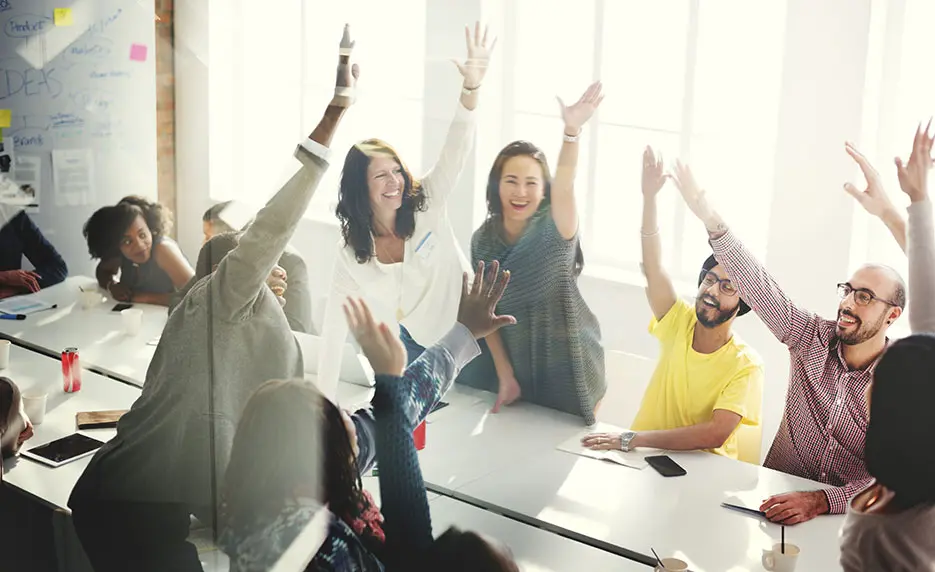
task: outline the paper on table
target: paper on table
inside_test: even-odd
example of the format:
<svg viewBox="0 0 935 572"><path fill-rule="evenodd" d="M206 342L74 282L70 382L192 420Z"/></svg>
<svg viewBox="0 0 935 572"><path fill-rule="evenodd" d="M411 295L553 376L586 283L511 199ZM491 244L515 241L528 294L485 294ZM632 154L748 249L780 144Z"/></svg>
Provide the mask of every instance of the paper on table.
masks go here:
<svg viewBox="0 0 935 572"><path fill-rule="evenodd" d="M597 451L586 448L581 445L581 441L584 436L594 432L610 432L621 433L622 429L599 425L595 430L583 431L559 445L556 449L566 452L586 457L613 462L620 465L640 470L649 465L644 458L652 453L641 451L624 452L620 451Z"/></svg>
<svg viewBox="0 0 935 572"><path fill-rule="evenodd" d="M94 185L93 152L88 149L71 149L67 150L52 150L53 183L57 206L82 206L94 203Z"/></svg>
<svg viewBox="0 0 935 572"><path fill-rule="evenodd" d="M23 314L25 315L52 308L54 305L31 297L21 296L12 297L0 300L0 312L10 314Z"/></svg>

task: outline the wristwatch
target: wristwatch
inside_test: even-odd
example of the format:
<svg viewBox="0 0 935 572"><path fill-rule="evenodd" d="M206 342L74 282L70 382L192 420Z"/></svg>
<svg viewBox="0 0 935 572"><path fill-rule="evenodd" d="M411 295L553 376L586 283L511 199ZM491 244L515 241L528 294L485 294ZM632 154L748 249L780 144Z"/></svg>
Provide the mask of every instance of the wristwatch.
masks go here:
<svg viewBox="0 0 935 572"><path fill-rule="evenodd" d="M630 444L633 439L636 435L636 432L630 431L625 431L620 434L621 445L620 447L622 451L627 452L631 450Z"/></svg>

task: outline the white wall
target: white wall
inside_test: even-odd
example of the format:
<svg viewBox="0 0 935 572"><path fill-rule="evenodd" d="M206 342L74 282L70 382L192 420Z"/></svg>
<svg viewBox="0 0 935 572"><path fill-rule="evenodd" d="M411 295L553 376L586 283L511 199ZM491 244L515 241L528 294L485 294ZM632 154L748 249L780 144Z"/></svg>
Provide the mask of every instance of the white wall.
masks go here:
<svg viewBox="0 0 935 572"><path fill-rule="evenodd" d="M832 316L836 308L835 284L847 277L853 205L840 189L843 181L853 178L853 168L842 151L843 141L859 137L870 9L868 3L834 0L816 3L805 0L789 0L775 174L774 180L749 180L751 193L773 193L766 261L771 271L802 306ZM190 227L179 235L186 253L194 260L200 241L200 214L207 205L207 145L204 114L207 91L204 69L194 63L191 45L203 45L208 23L190 0L177 2L177 48L190 62L178 65L179 219ZM458 76L448 58L463 55L463 39L459 27L484 15L486 4L480 0L451 3L430 2L427 17L425 108L423 165L430 165L439 150L458 92ZM579 282L584 296L600 319L606 348L655 358L658 349L646 330L650 316L639 277L598 275L587 267ZM737 332L760 352L768 367L764 396L764 456L782 415L788 369L788 354L752 313L737 322ZM314 280L326 288L338 233L337 223L308 220L299 229L293 243L302 248ZM465 174L449 211L458 237L467 252L475 211L481 207L489 157L478 162L476 172ZM499 124L496 110L483 109L482 129ZM696 233L699 241L707 240L701 225L685 230ZM757 144L756 126L751 126L749 145ZM487 79L487 89L501 81L495 75ZM635 390L628 398L638 401L641 393ZM691 294L693 285L685 285L682 293ZM638 232L634 229L623 229L621 234ZM502 66L491 74L506 73Z"/></svg>

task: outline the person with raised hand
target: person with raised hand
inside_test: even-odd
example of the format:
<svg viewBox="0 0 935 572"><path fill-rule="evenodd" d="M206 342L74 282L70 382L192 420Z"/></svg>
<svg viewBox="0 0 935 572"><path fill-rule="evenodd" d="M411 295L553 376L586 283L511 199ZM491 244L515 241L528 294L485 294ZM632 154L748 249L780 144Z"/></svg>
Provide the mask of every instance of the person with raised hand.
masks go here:
<svg viewBox="0 0 935 572"><path fill-rule="evenodd" d="M932 372L935 367L935 308L935 236L927 178L933 163L931 119L924 129L921 124L917 127L909 160L905 163L898 156L895 161L900 187L910 198L906 248L909 261L909 320L913 335L897 341L887 349L874 372L874 379L867 392L867 406L869 411L865 455L868 470L874 480L851 500L841 533L841 565L846 572L886 570L930 570L935 559L935 468L928 455L919 453L930 449L935 427L931 407L935 394Z"/></svg>
<svg viewBox="0 0 935 572"><path fill-rule="evenodd" d="M902 250L906 252L906 221L892 202L885 190L880 174L852 142L846 142L845 151L856 162L865 178L867 184L865 189L861 191L852 182L846 182L843 189L855 199L870 215L880 219L886 226Z"/></svg>
<svg viewBox="0 0 935 572"><path fill-rule="evenodd" d="M766 467L832 485L825 490L792 492L767 498L760 508L771 521L789 525L803 522L825 513L844 514L849 499L869 484L870 477L863 459L867 417L864 395L875 365L889 343L886 330L901 316L906 304L906 285L896 271L883 265L869 264L862 266L847 281L836 285L840 299L835 320L825 319L796 305L784 292L764 267L730 230L725 222L710 204L687 165L677 162L672 176L688 208L706 227L714 254L740 295L790 353L790 377L782 421L764 463Z"/></svg>
<svg viewBox="0 0 935 572"><path fill-rule="evenodd" d="M73 489L69 502L77 535L95 571L201 571L201 566L195 546L187 542L191 513L208 526L216 527L223 481L238 420L252 392L267 380L301 377L304 371L301 350L290 329L281 304L282 283L274 277L277 262L296 229L327 167L328 147L350 101L346 93L337 92L314 130L295 150L301 167L268 202L238 241L229 241L230 235L217 235L202 246L196 266L197 280L170 315L147 372L141 396L118 422L116 437L98 450ZM338 61L344 72L336 88L354 87L359 72L344 55Z"/></svg>
<svg viewBox="0 0 935 572"><path fill-rule="evenodd" d="M341 177L336 215L341 224L342 236L337 248L322 331L323 345L319 355L318 380L325 393L334 397L340 371L341 349L347 337L347 326L340 307L349 295L365 298L382 321L399 325L411 362L427 347L437 342L456 321L460 273L471 268L455 240L447 208L448 199L456 187L474 144L479 94L496 42L478 22L473 28L465 28L467 60L456 63L462 82L456 111L437 161L420 180L415 178L397 152L386 141L367 139L352 146L346 156Z"/></svg>
<svg viewBox="0 0 935 572"><path fill-rule="evenodd" d="M590 85L575 104L566 105L559 99L563 128L563 142L553 180L543 151L528 141L514 141L500 151L490 171L487 186L487 219L472 236L472 260L497 260L513 273L513 285L501 301L500 310L516 316L517 326L497 331L487 338L483 358L474 362L463 374L459 382L498 393L492 412L521 399L580 416L589 426L595 422L595 412L606 391L603 351L598 320L588 307L578 288L577 281L584 264L580 243L579 224L574 186L582 129L595 113L604 98L600 81Z"/></svg>
<svg viewBox="0 0 935 572"><path fill-rule="evenodd" d="M698 291L693 307L677 296L673 283L662 263L662 248L657 217L657 196L667 180L662 159L648 146L643 153L642 182L643 208L641 235L642 251L641 268L647 280L646 294L653 316L648 330L660 342L660 355L656 368L644 394L641 406L629 430L622 433L598 433L587 435L581 442L586 447L598 450L629 450L640 447L679 450L704 449L736 459L740 456L737 433L741 426L758 427L760 423L763 371L762 361L753 349L742 342L732 330L733 320L749 311L724 269L712 255L704 262L698 280ZM747 456L744 460L758 464L760 459Z"/></svg>

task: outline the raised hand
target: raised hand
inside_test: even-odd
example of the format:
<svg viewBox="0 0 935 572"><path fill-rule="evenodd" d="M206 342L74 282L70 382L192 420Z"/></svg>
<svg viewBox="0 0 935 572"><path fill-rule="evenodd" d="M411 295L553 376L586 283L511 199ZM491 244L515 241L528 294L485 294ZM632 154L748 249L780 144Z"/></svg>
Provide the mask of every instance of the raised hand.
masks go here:
<svg viewBox="0 0 935 572"><path fill-rule="evenodd" d="M359 76L359 68L357 64L350 65L350 58L356 43L351 37L349 24L345 24L339 50L339 63L337 69L337 75L335 87L335 92L331 104L340 107L350 107L353 103L355 99L356 83Z"/></svg>
<svg viewBox="0 0 935 572"><path fill-rule="evenodd" d="M720 220L717 214L708 202L704 191L698 185L688 165L677 159L671 177L687 206L697 218L702 221L710 232L719 230Z"/></svg>
<svg viewBox="0 0 935 572"><path fill-rule="evenodd" d="M908 163L904 164L898 156L895 161L900 188L908 195L913 203L923 201L928 197L927 183L927 175L933 164L932 154L933 139L935 139L935 134L930 134L932 120L931 117L923 132L921 122L917 128L913 143L913 148Z"/></svg>
<svg viewBox="0 0 935 572"><path fill-rule="evenodd" d="M472 35L470 26L465 26L465 38L467 50L467 59L463 62L453 60L463 78L463 86L469 90L477 89L481 84L487 72L491 55L497 43L497 38L493 38L488 47L488 27L484 26L482 35L480 22L476 22Z"/></svg>
<svg viewBox="0 0 935 572"><path fill-rule="evenodd" d="M560 106L562 118L565 124L566 133L569 135L576 135L579 130L588 122L604 98L602 91L602 84L599 80L590 85L577 102L570 106L566 106L561 98L557 97L558 102Z"/></svg>
<svg viewBox="0 0 935 572"><path fill-rule="evenodd" d="M664 185L669 176L664 173L664 165L661 153L657 156L651 147L647 145L643 155L642 178L642 192L645 197L651 197L656 195Z"/></svg>
<svg viewBox="0 0 935 572"><path fill-rule="evenodd" d="M460 301L457 320L471 331L476 339L484 337L506 325L511 325L517 323L513 316L499 316L495 314L495 309L505 290L510 278L509 271L499 272L499 261L493 261L485 278L485 263L481 260L477 265L473 283L468 287L468 273L463 273L461 299Z"/></svg>
<svg viewBox="0 0 935 572"><path fill-rule="evenodd" d="M863 174L866 181L866 188L862 191L850 182L844 183L844 190L858 201L861 206L870 214L880 218L889 213L895 211L895 207L886 193L879 173L859 150L850 142L846 142L845 151L858 165Z"/></svg>
<svg viewBox="0 0 935 572"><path fill-rule="evenodd" d="M383 375L402 376L406 363L406 354L405 349L398 336L384 323L377 324L363 299L355 300L349 296L343 307L349 328L369 361L376 375Z"/></svg>

